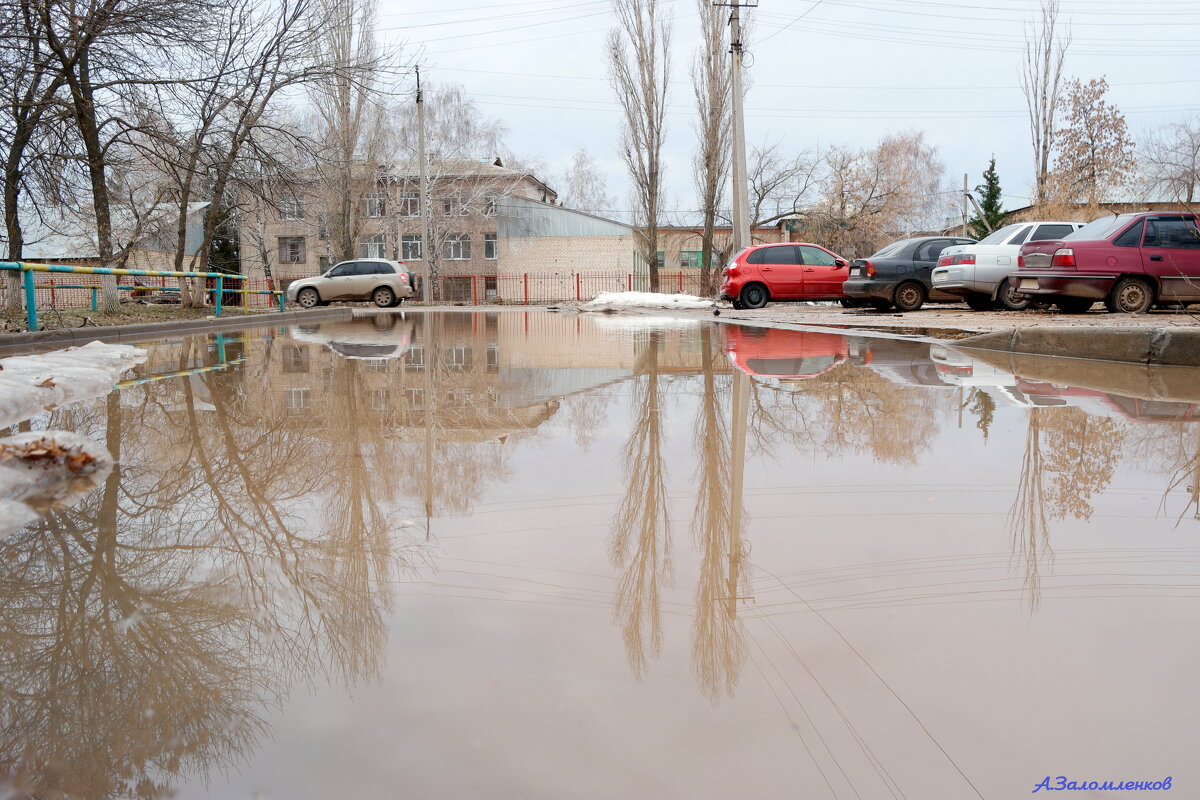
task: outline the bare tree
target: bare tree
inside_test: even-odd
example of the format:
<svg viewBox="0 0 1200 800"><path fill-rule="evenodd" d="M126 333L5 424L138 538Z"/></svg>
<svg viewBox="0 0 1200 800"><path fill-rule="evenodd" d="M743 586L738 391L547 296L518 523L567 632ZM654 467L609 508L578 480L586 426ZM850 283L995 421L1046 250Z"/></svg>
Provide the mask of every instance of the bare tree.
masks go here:
<svg viewBox="0 0 1200 800"><path fill-rule="evenodd" d="M692 80L698 115L695 125L698 142L693 161L694 179L699 196L703 230L701 244L701 288L704 293L711 294L716 292L716 271L714 267L714 230L719 207L724 195L730 169L731 153L731 132L728 36L720 6L713 5L709 0L696 0L700 20L702 44L698 47L692 63Z"/></svg>
<svg viewBox="0 0 1200 800"><path fill-rule="evenodd" d="M1135 168L1135 150L1124 116L1104 99L1109 84L1101 78L1084 83L1078 79L1072 80L1060 102L1060 108L1065 118L1065 126L1056 133L1057 151L1053 173L1048 180L1046 190L1051 199L1064 202L1086 202L1093 208L1114 189L1126 183L1132 178Z"/></svg>
<svg viewBox="0 0 1200 800"><path fill-rule="evenodd" d="M642 253L648 265L651 291L658 291L658 230L663 194L663 173L662 148L665 140L667 98L669 85L671 28L669 15L663 11L661 0L613 0L613 7L618 19L618 27L610 31L607 52L610 80L623 110L623 120L621 153L629 171L634 189L635 213Z"/></svg>
<svg viewBox="0 0 1200 800"><path fill-rule="evenodd" d="M1058 28L1059 0L1042 0L1040 21L1034 28L1027 29L1025 51L1020 73L1020 86L1025 97L1029 116L1031 143L1034 151L1036 201L1040 203L1044 198L1054 145L1056 117L1062 84L1062 69L1071 40L1071 31Z"/></svg>
<svg viewBox="0 0 1200 800"><path fill-rule="evenodd" d="M1150 191L1159 196L1190 204L1195 201L1200 183L1200 118L1193 116L1150 132L1143 143L1140 160Z"/></svg>
<svg viewBox="0 0 1200 800"><path fill-rule="evenodd" d="M611 202L606 190L606 181L596 162L586 149L581 148L573 154L569 168L559 181L559 199L561 204L570 208L591 213L598 213L611 207Z"/></svg>

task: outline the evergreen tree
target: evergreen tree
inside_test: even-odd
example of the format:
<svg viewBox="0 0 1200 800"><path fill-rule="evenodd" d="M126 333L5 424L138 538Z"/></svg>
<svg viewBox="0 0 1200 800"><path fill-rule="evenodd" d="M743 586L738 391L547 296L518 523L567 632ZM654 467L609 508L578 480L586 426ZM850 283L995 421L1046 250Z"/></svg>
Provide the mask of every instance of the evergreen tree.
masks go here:
<svg viewBox="0 0 1200 800"><path fill-rule="evenodd" d="M1003 224L1005 215L1002 206L1001 188L995 167L996 163L994 156L990 160L988 169L983 173L984 183L975 189L983 216L991 226L992 230L1000 228ZM972 233L975 239L980 239L988 235L988 230L983 221L978 217L974 217L970 222Z"/></svg>

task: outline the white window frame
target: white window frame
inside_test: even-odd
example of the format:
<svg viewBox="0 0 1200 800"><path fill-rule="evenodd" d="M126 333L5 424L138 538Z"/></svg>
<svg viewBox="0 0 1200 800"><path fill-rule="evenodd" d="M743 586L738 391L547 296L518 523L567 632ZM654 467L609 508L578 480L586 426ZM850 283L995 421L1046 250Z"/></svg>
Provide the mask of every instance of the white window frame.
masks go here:
<svg viewBox="0 0 1200 800"><path fill-rule="evenodd" d="M283 389L283 393L286 409L289 411L299 411L307 409L310 406L312 393L310 388L306 387L297 387Z"/></svg>
<svg viewBox="0 0 1200 800"><path fill-rule="evenodd" d="M381 218L385 216L386 210L387 192L382 190L378 190L363 194L363 216L370 218Z"/></svg>
<svg viewBox="0 0 1200 800"><path fill-rule="evenodd" d="M418 234L403 234L401 244L401 261L419 261L423 260L423 242L422 235Z"/></svg>
<svg viewBox="0 0 1200 800"><path fill-rule="evenodd" d="M484 260L497 260L498 244L497 234L493 233L484 233Z"/></svg>
<svg viewBox="0 0 1200 800"><path fill-rule="evenodd" d="M383 232L363 237L359 241L360 249L360 258L367 259L386 259L386 236Z"/></svg>
<svg viewBox="0 0 1200 800"><path fill-rule="evenodd" d="M304 236L280 236L277 243L278 247L279 264L304 264L306 261L306 242ZM284 248L288 247L288 253L286 258Z"/></svg>
<svg viewBox="0 0 1200 800"><path fill-rule="evenodd" d="M443 242L443 259L450 261L467 261L471 260L471 239L470 234L464 233L448 234Z"/></svg>
<svg viewBox="0 0 1200 800"><path fill-rule="evenodd" d="M416 192L407 192L400 195L398 201L399 204L398 209L400 216L408 218L420 217L420 194Z"/></svg>
<svg viewBox="0 0 1200 800"><path fill-rule="evenodd" d="M304 203L302 198L294 197L284 197L279 199L277 206L278 216L280 221L301 221L305 219Z"/></svg>

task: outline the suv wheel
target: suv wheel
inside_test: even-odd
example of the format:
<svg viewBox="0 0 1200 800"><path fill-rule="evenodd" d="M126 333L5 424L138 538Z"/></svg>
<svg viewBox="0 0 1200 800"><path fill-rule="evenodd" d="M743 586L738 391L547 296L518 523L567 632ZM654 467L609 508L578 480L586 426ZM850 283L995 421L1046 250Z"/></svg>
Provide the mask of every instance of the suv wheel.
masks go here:
<svg viewBox="0 0 1200 800"><path fill-rule="evenodd" d="M389 287L383 286L375 289L372 293L371 298L375 305L380 308L386 308L394 306L396 301L396 296L393 290Z"/></svg>
<svg viewBox="0 0 1200 800"><path fill-rule="evenodd" d="M1135 314L1148 312L1154 301L1154 293L1152 287L1142 280L1135 278L1123 278L1116 283L1105 300L1105 305L1110 312Z"/></svg>
<svg viewBox="0 0 1200 800"><path fill-rule="evenodd" d="M319 295L317 291L309 286L298 291L297 302L302 308L309 309L319 305L320 301Z"/></svg>
<svg viewBox="0 0 1200 800"><path fill-rule="evenodd" d="M921 308L925 301L925 289L918 283L909 281L901 284L895 291L894 302L897 309L902 312L915 311Z"/></svg>

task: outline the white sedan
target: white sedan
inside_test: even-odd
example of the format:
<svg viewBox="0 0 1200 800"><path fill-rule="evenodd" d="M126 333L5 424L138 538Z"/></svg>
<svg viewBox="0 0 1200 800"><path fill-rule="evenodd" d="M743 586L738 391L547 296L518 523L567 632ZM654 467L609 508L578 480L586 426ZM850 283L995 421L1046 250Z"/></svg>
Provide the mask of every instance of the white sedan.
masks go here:
<svg viewBox="0 0 1200 800"><path fill-rule="evenodd" d="M1022 310L1030 305L1032 299L1015 291L1015 284L1007 279L1017 270L1017 259L1022 245L1028 241L1057 240L1082 227L1084 223L1059 221L1037 221L1011 224L998 230L976 243L949 247L942 251L936 268L932 271L931 280L934 289L961 296L973 310L986 310L998 307L1008 310Z"/></svg>

